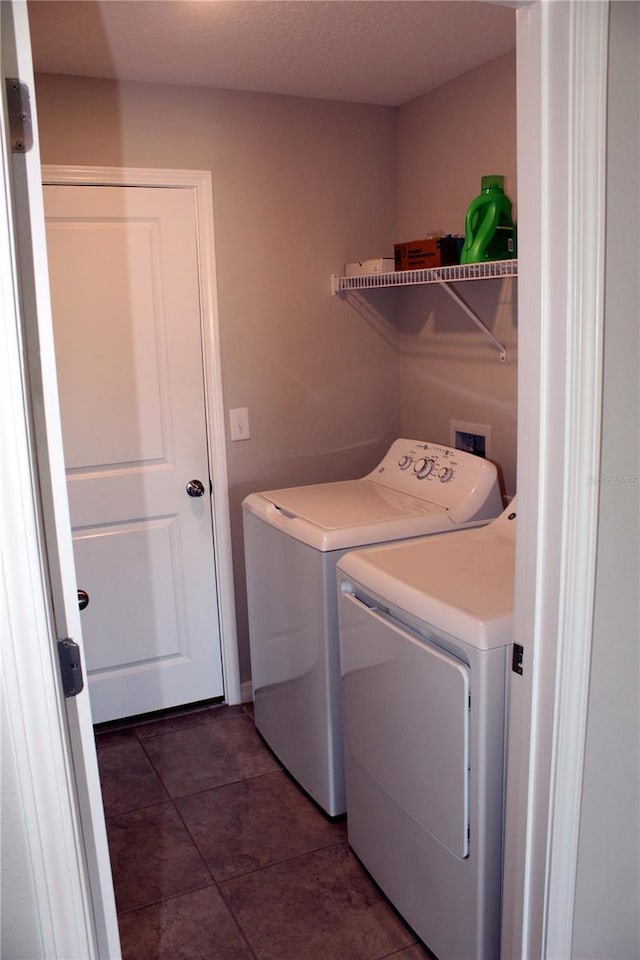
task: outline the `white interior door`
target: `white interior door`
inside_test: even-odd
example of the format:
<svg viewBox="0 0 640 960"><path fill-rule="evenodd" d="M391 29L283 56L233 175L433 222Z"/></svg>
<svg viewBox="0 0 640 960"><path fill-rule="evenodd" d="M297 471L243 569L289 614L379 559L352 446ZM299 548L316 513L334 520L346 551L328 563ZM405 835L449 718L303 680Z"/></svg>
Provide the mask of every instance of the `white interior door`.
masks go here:
<svg viewBox="0 0 640 960"><path fill-rule="evenodd" d="M53 346L37 121L26 2L0 3L1 71L4 91L6 78L17 78L31 93L33 148L10 153L5 96L0 111L0 314L0 441L3 483L0 501L0 585L3 719L2 728L2 910L0 914L2 956L57 959L118 960L120 953L117 919L87 688L74 697L63 698L56 639L72 637L82 649L83 641L76 596Z"/></svg>
<svg viewBox="0 0 640 960"><path fill-rule="evenodd" d="M83 622L93 719L100 722L223 695L223 689L205 411L195 206L192 191L185 189L130 186L52 185L44 189L55 340L67 476L78 586L90 595ZM201 496L189 496L186 484L197 479L204 489Z"/></svg>

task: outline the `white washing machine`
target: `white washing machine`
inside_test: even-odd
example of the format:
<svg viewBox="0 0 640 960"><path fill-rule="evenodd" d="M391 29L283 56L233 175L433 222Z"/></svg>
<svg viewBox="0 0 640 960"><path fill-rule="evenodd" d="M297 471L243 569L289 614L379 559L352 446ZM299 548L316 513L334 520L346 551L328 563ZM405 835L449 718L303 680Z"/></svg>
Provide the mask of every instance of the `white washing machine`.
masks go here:
<svg viewBox="0 0 640 960"><path fill-rule="evenodd" d="M347 554L338 564L339 606L348 838L356 854L404 918L440 960L496 960L499 956L502 846L508 676L512 661L512 616L515 539L515 503L496 520L483 528Z"/></svg>
<svg viewBox="0 0 640 960"><path fill-rule="evenodd" d="M365 478L251 494L243 502L243 514L255 725L289 772L331 817L345 812L344 774L340 695L340 670L335 566L339 558L352 548L479 525L498 515L502 507L495 465L456 449L402 438L394 442L380 464Z"/></svg>

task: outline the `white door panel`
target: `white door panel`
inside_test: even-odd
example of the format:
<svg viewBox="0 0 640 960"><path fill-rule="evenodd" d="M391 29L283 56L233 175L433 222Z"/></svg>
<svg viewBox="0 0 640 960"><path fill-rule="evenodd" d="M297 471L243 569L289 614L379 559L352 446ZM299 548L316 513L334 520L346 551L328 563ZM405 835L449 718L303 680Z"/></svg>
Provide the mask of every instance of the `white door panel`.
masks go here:
<svg viewBox="0 0 640 960"><path fill-rule="evenodd" d="M47 222L54 303L65 305L56 318L56 340L60 379L66 384L62 396L67 468L73 470L164 460L169 423L162 405L162 389L167 387L167 335L163 304L155 302L161 271L158 224L121 222L91 225L91 229L76 221ZM81 273L77 268L89 251L97 269ZM93 425L106 421L118 426L116 431L96 431ZM61 191L88 189L84 188L57 187ZM88 403L77 404L76 397L85 397ZM47 210L51 201L47 187ZM130 323L131 315L136 317L135 326Z"/></svg>
<svg viewBox="0 0 640 960"><path fill-rule="evenodd" d="M66 185L45 187L49 259L65 451L78 583L91 597L83 618L94 720L98 722L222 695L223 691L214 560L202 358L199 289L194 200L190 190L105 186ZM186 483L196 477L205 485L205 496L196 499L186 495Z"/></svg>
<svg viewBox="0 0 640 960"><path fill-rule="evenodd" d="M180 567L180 557L176 558L177 546L172 531L173 521L163 519L83 532L74 538L76 564L82 583L93 583L90 603L83 615L83 625L87 636L86 651L88 669L93 675L99 671L122 669L134 664L145 664L179 655L186 636L186 615L183 584L172 577L172 572ZM122 564L122 555L128 556L127 565ZM119 598L117 606L112 603L112 596Z"/></svg>

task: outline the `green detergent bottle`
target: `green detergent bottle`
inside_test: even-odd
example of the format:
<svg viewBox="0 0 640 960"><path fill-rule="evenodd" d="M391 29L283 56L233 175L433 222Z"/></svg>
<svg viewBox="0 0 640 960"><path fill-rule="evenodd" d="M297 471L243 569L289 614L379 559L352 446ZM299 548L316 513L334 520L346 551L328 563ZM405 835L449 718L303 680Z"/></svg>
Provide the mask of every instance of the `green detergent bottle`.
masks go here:
<svg viewBox="0 0 640 960"><path fill-rule="evenodd" d="M504 177L495 175L481 177L481 194L473 200L468 209L465 221L465 240L460 259L461 264L516 258L516 233L512 215L512 204L504 192Z"/></svg>

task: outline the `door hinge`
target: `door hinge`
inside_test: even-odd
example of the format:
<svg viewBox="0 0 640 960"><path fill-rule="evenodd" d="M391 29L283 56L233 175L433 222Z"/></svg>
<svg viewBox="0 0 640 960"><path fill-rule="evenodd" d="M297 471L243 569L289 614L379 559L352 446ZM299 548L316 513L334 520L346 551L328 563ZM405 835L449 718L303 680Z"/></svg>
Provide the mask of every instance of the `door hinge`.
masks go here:
<svg viewBox="0 0 640 960"><path fill-rule="evenodd" d="M517 674L523 676L523 661L524 651L522 645L515 643L513 644L512 663L512 671Z"/></svg>
<svg viewBox="0 0 640 960"><path fill-rule="evenodd" d="M16 78L5 78L11 147L12 153L26 153L33 147L33 133L31 116L30 95L28 86Z"/></svg>
<svg viewBox="0 0 640 960"><path fill-rule="evenodd" d="M68 698L76 696L82 691L84 684L82 672L81 653L80 648L76 642L69 638L58 640L58 649L64 697Z"/></svg>

